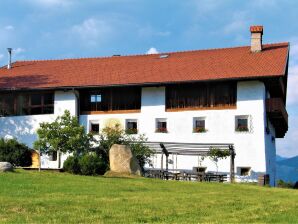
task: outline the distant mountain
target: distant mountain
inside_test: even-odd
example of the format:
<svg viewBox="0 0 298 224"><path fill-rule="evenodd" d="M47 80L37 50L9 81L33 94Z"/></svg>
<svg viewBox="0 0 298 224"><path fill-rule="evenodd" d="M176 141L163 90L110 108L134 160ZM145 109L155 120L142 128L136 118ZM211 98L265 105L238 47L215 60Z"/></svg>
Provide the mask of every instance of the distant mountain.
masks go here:
<svg viewBox="0 0 298 224"><path fill-rule="evenodd" d="M288 159L288 158L280 156L281 155L276 155L276 160L277 162L280 161L287 159Z"/></svg>
<svg viewBox="0 0 298 224"><path fill-rule="evenodd" d="M295 156L295 157L278 160L278 158L276 158L276 163L277 179L281 179L285 181L289 181L294 182L298 181L298 156Z"/></svg>
<svg viewBox="0 0 298 224"><path fill-rule="evenodd" d="M277 164L281 165L286 166L297 168L298 168L298 156L296 156L291 158L290 158L277 161Z"/></svg>

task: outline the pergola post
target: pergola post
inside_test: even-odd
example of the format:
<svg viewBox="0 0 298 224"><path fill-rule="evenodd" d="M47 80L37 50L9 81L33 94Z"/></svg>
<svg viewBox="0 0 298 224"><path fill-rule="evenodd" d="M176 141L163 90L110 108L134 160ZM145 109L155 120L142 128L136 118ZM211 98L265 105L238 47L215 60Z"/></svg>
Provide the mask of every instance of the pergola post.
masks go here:
<svg viewBox="0 0 298 224"><path fill-rule="evenodd" d="M161 169L163 172L163 152L161 155Z"/></svg>
<svg viewBox="0 0 298 224"><path fill-rule="evenodd" d="M230 182L233 183L234 183L235 179L235 154L236 156L235 151L233 145L231 145L229 146L230 154Z"/></svg>

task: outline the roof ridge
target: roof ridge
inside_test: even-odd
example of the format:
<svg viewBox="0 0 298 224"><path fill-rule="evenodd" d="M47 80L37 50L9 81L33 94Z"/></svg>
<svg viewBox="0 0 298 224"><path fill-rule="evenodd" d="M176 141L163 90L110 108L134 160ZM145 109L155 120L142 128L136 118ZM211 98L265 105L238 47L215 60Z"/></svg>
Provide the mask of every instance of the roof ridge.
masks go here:
<svg viewBox="0 0 298 224"><path fill-rule="evenodd" d="M177 51L167 52L162 52L154 54L137 54L125 55L115 56L117 55L109 56L87 57L68 58L56 59L47 59L27 60L18 60L13 63L20 62L44 62L51 61L49 62L62 61L80 60L99 59L117 58L124 57L142 57L156 55L175 54L185 53L189 53L207 51L222 50L233 49L250 47L249 45L245 45L243 46L239 46L220 48L210 48L206 49L188 50ZM274 43L262 44L265 46L286 45L285 44L289 45L289 42L276 42L278 43Z"/></svg>

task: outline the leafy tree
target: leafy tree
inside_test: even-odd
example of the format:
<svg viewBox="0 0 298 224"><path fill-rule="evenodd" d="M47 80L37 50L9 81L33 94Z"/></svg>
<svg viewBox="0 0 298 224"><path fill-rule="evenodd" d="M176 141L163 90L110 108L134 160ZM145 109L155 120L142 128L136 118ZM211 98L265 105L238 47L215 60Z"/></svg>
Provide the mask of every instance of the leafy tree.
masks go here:
<svg viewBox="0 0 298 224"><path fill-rule="evenodd" d="M230 150L226 149L224 149L224 150L211 147L207 155L216 166L216 167L218 173L218 161L221 159L226 159L229 155L230 157L231 153Z"/></svg>
<svg viewBox="0 0 298 224"><path fill-rule="evenodd" d="M63 115L56 118L54 122L44 122L40 124L40 127L37 131L38 136L38 140L34 142L34 149L40 149L40 151L48 154L55 151L58 152L59 161L59 168L61 163L60 158L61 158L60 153L74 153L79 154L89 149L93 141L93 138L91 134L86 134L83 126L79 125L78 120L75 116L71 116L70 112L66 110Z"/></svg>
<svg viewBox="0 0 298 224"><path fill-rule="evenodd" d="M16 166L27 167L32 165L32 153L31 149L24 144L20 143L16 140L14 139L10 139L6 140L2 138L0 140L0 161L10 162L13 166Z"/></svg>
<svg viewBox="0 0 298 224"><path fill-rule="evenodd" d="M133 154L137 159L142 169L143 169L145 164L150 162L150 158L153 154L153 152L149 147L144 144L147 140L145 136L144 135L140 135L136 137L132 135L128 134L122 129L121 130L120 125L116 124L115 127L105 127L99 135L99 139L98 141L99 147L96 148L96 153L100 155L104 160L109 167L109 151L112 145L115 144L122 144L130 146L131 149Z"/></svg>

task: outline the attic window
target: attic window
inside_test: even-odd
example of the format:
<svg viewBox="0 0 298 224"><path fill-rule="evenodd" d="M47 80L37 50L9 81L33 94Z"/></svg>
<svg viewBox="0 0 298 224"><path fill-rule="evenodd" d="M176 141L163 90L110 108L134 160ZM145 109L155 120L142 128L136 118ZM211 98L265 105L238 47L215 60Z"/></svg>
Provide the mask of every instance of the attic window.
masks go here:
<svg viewBox="0 0 298 224"><path fill-rule="evenodd" d="M163 54L159 55L159 57L160 59L167 58L170 56L167 54Z"/></svg>

